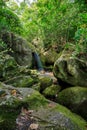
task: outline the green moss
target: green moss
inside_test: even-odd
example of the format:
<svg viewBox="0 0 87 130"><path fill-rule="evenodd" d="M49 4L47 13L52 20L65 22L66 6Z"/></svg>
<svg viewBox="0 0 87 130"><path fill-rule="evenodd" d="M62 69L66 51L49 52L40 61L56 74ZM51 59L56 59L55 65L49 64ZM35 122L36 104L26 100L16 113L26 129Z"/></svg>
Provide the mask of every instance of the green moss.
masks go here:
<svg viewBox="0 0 87 130"><path fill-rule="evenodd" d="M2 102L2 106L0 103L0 130L15 130L16 128L15 129L16 125L16 119L20 112L22 105L24 102L23 100L19 100L15 99L13 102L10 98L8 101L6 99L6 103L4 100L5 105L3 104L3 100Z"/></svg>
<svg viewBox="0 0 87 130"><path fill-rule="evenodd" d="M64 105L69 106L67 105L72 106L73 104L77 104L80 103L84 101L84 99L87 99L87 88L77 87L72 87L70 88L64 89L63 91L59 93L58 98L58 102L59 102Z"/></svg>
<svg viewBox="0 0 87 130"><path fill-rule="evenodd" d="M44 55L45 59L45 64L49 65L53 65L55 61L56 61L58 57L58 53L57 53L53 50L51 49L47 51L47 53L46 51Z"/></svg>
<svg viewBox="0 0 87 130"><path fill-rule="evenodd" d="M0 114L1 112L0 117L0 130L11 130L15 129L16 124L16 120L18 113L18 111L11 111L11 108L10 111L0 110Z"/></svg>
<svg viewBox="0 0 87 130"><path fill-rule="evenodd" d="M48 67L47 65L43 67L44 69L51 72L52 70L53 72L53 65L49 65Z"/></svg>
<svg viewBox="0 0 87 130"><path fill-rule="evenodd" d="M87 106L87 88L79 87L70 87L72 88L68 88L64 90L59 93L57 98L57 102L65 106L71 110L71 111L76 113L80 115L86 120L87 120L87 110L86 112Z"/></svg>
<svg viewBox="0 0 87 130"><path fill-rule="evenodd" d="M54 95L58 94L59 90L60 92L61 87L57 85L53 85L51 86L46 88L43 92L44 95L47 96L56 96Z"/></svg>
<svg viewBox="0 0 87 130"><path fill-rule="evenodd" d="M20 105L21 107L22 102L18 103L15 103L17 104L10 106L12 105L6 105L0 106L0 130L15 130L16 128L15 129L16 125L16 119L19 114L20 110Z"/></svg>
<svg viewBox="0 0 87 130"><path fill-rule="evenodd" d="M29 96L27 96L25 100L26 100L27 103L28 101L30 108L36 109L41 107L42 106L46 106L48 104L48 100L43 97L45 96L43 96L37 91L33 93Z"/></svg>
<svg viewBox="0 0 87 130"><path fill-rule="evenodd" d="M26 95L28 96L24 98L22 102L20 100L19 104L17 101L17 103L14 107L14 104L13 107L9 106L6 106L0 107L0 130L14 130L15 128L15 122L18 114L23 102L26 103L30 104L29 105L29 109L38 110L44 109L45 112L47 108L47 111L51 113L51 111L55 113L55 112L59 112L66 116L69 120L70 117L71 121L72 121L76 124L77 124L80 129L81 127L81 130L85 130L86 122L80 117L75 114L71 113L71 111L70 111L66 108L60 105L56 104L52 107L49 107L49 103L51 103L46 99L38 92L33 90L33 91L30 95ZM55 128L53 128L54 130L58 130ZM46 117L48 116L46 115L45 115ZM61 129L64 130L66 129ZM42 114L44 114L43 112ZM52 129L52 126L51 128Z"/></svg>
<svg viewBox="0 0 87 130"><path fill-rule="evenodd" d="M16 77L10 80L8 80L8 84L10 84L16 87L31 87L29 86L33 85L34 82L33 78L32 78L29 76L20 76Z"/></svg>
<svg viewBox="0 0 87 130"><path fill-rule="evenodd" d="M87 82L85 77L87 77L86 60L85 61L80 59L81 58L76 57L72 57L72 55L70 54L65 53L64 55L63 53L55 63L54 66L54 71L53 69L54 73L55 77L56 77L62 81L69 84L74 85L82 86L87 87Z"/></svg>
<svg viewBox="0 0 87 130"><path fill-rule="evenodd" d="M40 83L36 83L38 84L34 84L32 87L32 89L39 91L40 91Z"/></svg>
<svg viewBox="0 0 87 130"><path fill-rule="evenodd" d="M42 92L45 88L46 88L52 85L53 81L51 78L47 77L44 77L40 79L40 88Z"/></svg>
<svg viewBox="0 0 87 130"><path fill-rule="evenodd" d="M53 107L53 112L54 110L62 112L67 118L69 118L80 127L78 128L81 128L81 130L86 130L87 122L81 117L76 114L71 112L70 110L65 107L58 104L54 109Z"/></svg>

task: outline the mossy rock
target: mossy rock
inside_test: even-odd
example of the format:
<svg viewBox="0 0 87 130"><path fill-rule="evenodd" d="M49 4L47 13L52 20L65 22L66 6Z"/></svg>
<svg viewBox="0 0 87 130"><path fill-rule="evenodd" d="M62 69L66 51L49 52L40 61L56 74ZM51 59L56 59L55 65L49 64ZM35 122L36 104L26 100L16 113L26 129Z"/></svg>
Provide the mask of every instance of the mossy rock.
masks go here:
<svg viewBox="0 0 87 130"><path fill-rule="evenodd" d="M40 84L40 90L41 92L48 87L52 85L53 81L52 78L46 76L39 78L40 82L39 80Z"/></svg>
<svg viewBox="0 0 87 130"><path fill-rule="evenodd" d="M56 61L58 57L58 53L51 49L47 51L43 53L43 54L41 58L45 65L53 65L55 61ZM43 59L44 59L44 60L43 61Z"/></svg>
<svg viewBox="0 0 87 130"><path fill-rule="evenodd" d="M0 98L0 106L7 106L7 108L12 108L19 107L17 106L21 103L19 102L25 102L29 103L30 108L32 106L35 108L39 107L39 102L40 104L40 106L44 104L44 105L48 103L48 100L44 98L44 96L42 95L37 91L31 88L16 88L9 85L4 84L0 82L0 91L6 93L6 94L1 97ZM14 95L14 94L14 89L16 93L16 95ZM38 101L38 105L37 107L37 103ZM33 103L33 105L30 104Z"/></svg>
<svg viewBox="0 0 87 130"><path fill-rule="evenodd" d="M31 87L31 88L40 92L40 83L37 83L32 86Z"/></svg>
<svg viewBox="0 0 87 130"><path fill-rule="evenodd" d="M11 47L14 52L14 57L18 64L23 66L27 66L26 65L30 67L32 64L32 53L29 45L27 41L21 37L17 35L12 34L12 46Z"/></svg>
<svg viewBox="0 0 87 130"><path fill-rule="evenodd" d="M87 120L87 112L85 111L87 108L87 103L85 103L87 100L87 88L79 87L73 87L65 89L58 94L57 102L63 105L72 110L72 111L77 113Z"/></svg>
<svg viewBox="0 0 87 130"><path fill-rule="evenodd" d="M16 62L13 57L9 56L11 55L6 55L5 58L6 58L4 64L5 69L9 69L10 70L18 67L17 63Z"/></svg>
<svg viewBox="0 0 87 130"><path fill-rule="evenodd" d="M17 76L19 77L15 77L11 79L10 78L7 82L6 80L6 83L12 85L16 87L31 87L35 82L33 78L30 77L32 76Z"/></svg>
<svg viewBox="0 0 87 130"><path fill-rule="evenodd" d="M76 112L76 113L80 115L87 121L87 99L81 103L78 108Z"/></svg>
<svg viewBox="0 0 87 130"><path fill-rule="evenodd" d="M6 94L0 97L0 130L15 130L16 128L16 123L15 123L18 113L19 115L20 110L20 106L22 106L21 103L22 105L23 101L16 97L12 95L11 95L10 91L15 89L13 88L11 89L10 87L8 91L7 87L5 90L5 88L1 89L4 90Z"/></svg>
<svg viewBox="0 0 87 130"><path fill-rule="evenodd" d="M6 80L10 77L14 77L13 76L18 74L19 68L18 70L18 65L12 56L11 56L7 54L2 53L0 56L0 79L2 80Z"/></svg>
<svg viewBox="0 0 87 130"><path fill-rule="evenodd" d="M85 59L81 59L77 57L72 56L72 54L70 53L66 54L68 53L65 53L61 54L61 55L56 62L55 62L53 71L56 78L62 81L61 82L63 81L64 84L64 82L75 86L82 86L87 87L87 70L86 57Z"/></svg>
<svg viewBox="0 0 87 130"><path fill-rule="evenodd" d="M53 65L48 65L50 66L45 65L47 66L43 66L43 67L45 70L46 71L52 72L53 70Z"/></svg>
<svg viewBox="0 0 87 130"><path fill-rule="evenodd" d="M38 117L39 121L40 130L52 130L50 129L55 130L85 130L86 128L86 122L80 117L72 113L70 112L72 111L70 111L64 107L58 104L56 104L52 102L48 104L48 106L37 110L37 112L35 112L35 116Z"/></svg>
<svg viewBox="0 0 87 130"><path fill-rule="evenodd" d="M53 50L54 49L49 49L49 50L40 55L41 59L42 62L45 70L49 71L53 71L53 67L54 63L58 58L58 53Z"/></svg>
<svg viewBox="0 0 87 130"><path fill-rule="evenodd" d="M32 93L31 94L27 93L29 94L25 97L25 102L27 102L29 104L30 108L35 110L36 109L37 110L39 108L44 106L44 107L48 104L48 100L45 98L43 97L45 96L41 95L38 91L34 90L33 92L31 88Z"/></svg>
<svg viewBox="0 0 87 130"><path fill-rule="evenodd" d="M58 94L61 89L62 88L58 85L53 85L55 84L51 85L51 86L46 88L43 92L44 96L50 98L56 98Z"/></svg>
<svg viewBox="0 0 87 130"><path fill-rule="evenodd" d="M0 52L5 51L7 48L7 46L1 39L0 37ZM1 35L1 34L0 33L0 35Z"/></svg>
<svg viewBox="0 0 87 130"><path fill-rule="evenodd" d="M33 115L32 115L37 121L39 125L40 130L74 130L85 130L86 128L86 122L80 117L76 115L71 112L66 108L60 105L47 100L47 99L43 97L40 93L30 88L18 88L16 89L17 93L16 95L12 95L11 96L10 91L16 88L0 83L1 88L8 91L9 92L9 98L7 98L6 98L8 95L2 98L4 99L0 101L0 130L15 130L16 123L16 119L23 104L23 103L27 103L29 104L29 108L34 110ZM14 100L9 100L10 97L11 98ZM6 101L3 103L1 102ZM22 98L19 98L20 97Z"/></svg>
<svg viewBox="0 0 87 130"><path fill-rule="evenodd" d="M0 130L15 130L16 128L16 119L19 114L21 109L24 103L25 105L26 103L29 104L29 108L36 109L44 105L45 106L48 102L49 101L45 99L39 92L34 90L30 88L21 88L15 89L14 87L0 83L0 90L7 92L5 93L7 94L2 97L0 97L0 114L1 112L0 117ZM14 90L16 90L16 95L13 95L11 92Z"/></svg>
<svg viewBox="0 0 87 130"><path fill-rule="evenodd" d="M9 110L11 111L7 110L7 112L3 109L1 110L0 108L0 113L2 113L0 116L0 130L15 130L16 128L15 119L16 121L17 115L20 113L17 111L15 111L12 109ZM5 109L6 109L6 108L5 107Z"/></svg>
<svg viewBox="0 0 87 130"><path fill-rule="evenodd" d="M32 52L29 45L27 41L21 37L13 33L8 31L4 31L2 34L2 38L1 36L2 39L7 45L8 46L13 50L14 57L18 64L22 66L29 66L30 67L32 63Z"/></svg>

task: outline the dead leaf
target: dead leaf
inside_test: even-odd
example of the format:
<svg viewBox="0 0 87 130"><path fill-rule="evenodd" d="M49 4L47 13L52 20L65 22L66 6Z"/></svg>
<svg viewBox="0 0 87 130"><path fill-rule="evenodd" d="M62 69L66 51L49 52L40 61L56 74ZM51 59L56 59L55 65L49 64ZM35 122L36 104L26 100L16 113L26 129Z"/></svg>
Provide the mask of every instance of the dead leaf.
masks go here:
<svg viewBox="0 0 87 130"><path fill-rule="evenodd" d="M33 129L37 130L38 126L38 124L33 123L30 125L30 129L33 130Z"/></svg>

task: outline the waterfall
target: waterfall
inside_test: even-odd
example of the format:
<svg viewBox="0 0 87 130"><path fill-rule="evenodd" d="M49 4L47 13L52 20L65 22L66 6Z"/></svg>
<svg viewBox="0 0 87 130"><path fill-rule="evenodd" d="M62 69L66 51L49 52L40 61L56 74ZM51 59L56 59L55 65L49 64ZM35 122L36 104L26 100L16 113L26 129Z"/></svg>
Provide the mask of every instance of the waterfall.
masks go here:
<svg viewBox="0 0 87 130"><path fill-rule="evenodd" d="M32 52L34 62L38 70L40 71L44 70L39 56L37 53L38 52Z"/></svg>

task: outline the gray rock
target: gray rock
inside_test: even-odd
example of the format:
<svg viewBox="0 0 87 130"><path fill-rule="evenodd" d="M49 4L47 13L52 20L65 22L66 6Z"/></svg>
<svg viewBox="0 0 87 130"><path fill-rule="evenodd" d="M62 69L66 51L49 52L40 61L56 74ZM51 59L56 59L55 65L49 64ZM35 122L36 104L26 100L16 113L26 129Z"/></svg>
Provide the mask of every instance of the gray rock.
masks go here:
<svg viewBox="0 0 87 130"><path fill-rule="evenodd" d="M6 81L6 83L14 86L15 87L31 87L34 83L34 79L30 77L32 76L20 76L22 75L15 77L10 79Z"/></svg>
<svg viewBox="0 0 87 130"><path fill-rule="evenodd" d="M74 57L70 54L62 54L56 62L55 61L54 68L54 74L56 78L66 83L68 83L72 85L75 85L87 87L87 66L86 57L84 60L77 57Z"/></svg>
<svg viewBox="0 0 87 130"><path fill-rule="evenodd" d="M87 106L87 88L79 87L73 87L65 89L59 93L57 98L57 102L65 106L74 112L80 115L85 119L87 120L87 110L86 112Z"/></svg>
<svg viewBox="0 0 87 130"><path fill-rule="evenodd" d="M7 44L7 46L13 50L14 57L18 64L22 66L24 65L25 66L29 66L30 67L32 63L32 53L29 45L27 41L21 37L10 32L3 31L5 32L2 33L2 37L1 37L3 41Z"/></svg>
<svg viewBox="0 0 87 130"><path fill-rule="evenodd" d="M44 124L44 126L41 122L40 125L40 130L52 130L50 129L57 130L80 130L78 127L78 125L73 123L73 121L71 121L68 117L66 118L67 117L63 115L63 113L55 111L52 111L52 110L48 108L49 109L42 109L38 111L37 115L40 120L43 120Z"/></svg>
<svg viewBox="0 0 87 130"><path fill-rule="evenodd" d="M86 122L80 117L70 112L69 110L62 106L53 102L49 101L43 97L40 93L30 88L15 88L8 85L7 85L0 83L0 89L6 91L6 95L4 95L1 97L0 98L0 129L9 130L15 130L16 124L15 126L16 120L16 119L19 113L23 103L25 103L29 104L29 109L33 109L34 111L32 114L33 118L37 121L40 130L85 130L86 128ZM15 95L14 91L15 89L16 93Z"/></svg>

